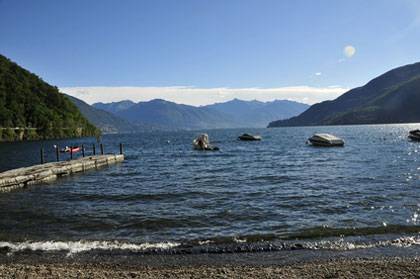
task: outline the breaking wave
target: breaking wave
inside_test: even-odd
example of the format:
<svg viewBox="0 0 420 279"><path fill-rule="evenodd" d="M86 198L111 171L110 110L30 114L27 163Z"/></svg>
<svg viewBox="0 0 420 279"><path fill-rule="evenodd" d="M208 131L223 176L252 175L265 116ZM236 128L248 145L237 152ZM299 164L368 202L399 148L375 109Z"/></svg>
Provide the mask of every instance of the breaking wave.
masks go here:
<svg viewBox="0 0 420 279"><path fill-rule="evenodd" d="M143 243L139 244L114 241L71 241L67 242L63 241L50 241L0 242L0 249L10 254L21 252L64 252L68 256L80 253L93 251L126 252L145 254L188 254L211 253L229 253L252 252L284 251L293 250L316 250L345 251L383 247L393 247L404 248L417 245L420 245L420 235L414 236L406 236L388 240L358 239L353 240L339 239L335 239L316 241L271 241L253 242L249 243L243 239L228 243L217 243L212 240L198 241L195 245L169 242L157 243Z"/></svg>
<svg viewBox="0 0 420 279"><path fill-rule="evenodd" d="M95 250L123 250L132 252L161 251L167 250L179 246L179 243L145 243L140 244L115 242L103 241L72 241L68 242L58 241L42 241L32 242L28 241L22 242L4 242L0 242L0 248L9 250L9 252L32 251L59 252L66 251L68 255Z"/></svg>

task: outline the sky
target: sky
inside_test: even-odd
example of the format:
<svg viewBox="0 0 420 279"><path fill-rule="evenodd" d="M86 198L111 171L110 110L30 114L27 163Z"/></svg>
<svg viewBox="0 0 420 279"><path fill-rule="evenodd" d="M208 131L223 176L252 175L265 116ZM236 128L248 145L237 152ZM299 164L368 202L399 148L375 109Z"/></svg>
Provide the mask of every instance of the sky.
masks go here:
<svg viewBox="0 0 420 279"><path fill-rule="evenodd" d="M65 92L91 104L97 102L114 102L127 99L137 102L160 98L175 102L197 106L234 99L269 101L285 99L311 104L335 98L352 88L364 85L370 80L394 68L420 61L420 0L325 0L321 1L305 0L285 1L273 0L78 0L0 0L0 53Z"/></svg>

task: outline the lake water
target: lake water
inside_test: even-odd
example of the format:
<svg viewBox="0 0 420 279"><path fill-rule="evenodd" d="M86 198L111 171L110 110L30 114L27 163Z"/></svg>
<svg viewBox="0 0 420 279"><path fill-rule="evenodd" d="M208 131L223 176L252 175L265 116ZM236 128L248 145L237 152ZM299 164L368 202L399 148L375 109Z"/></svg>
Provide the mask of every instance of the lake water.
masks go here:
<svg viewBox="0 0 420 279"><path fill-rule="evenodd" d="M263 129L232 129L203 131L208 133L212 144L220 147L220 151L206 152L194 151L191 146L196 133L190 131L141 134L103 135L105 153L119 153L119 142L124 143L124 163L11 192L0 194L0 246L11 251L27 250L62 251L73 253L92 250L123 250L141 253L175 253L285 251L298 249L336 251L360 250L373 248L396 247L407 249L420 246L420 143L407 139L408 131L420 125L402 125L342 126ZM85 144L89 155L97 138L67 140L0 143L1 171L39 163L40 148L44 148L47 161L55 161L54 143L60 146ZM307 138L318 132L330 133L345 139L345 147L323 148L305 145ZM264 140L253 142L239 142L235 138L245 132L260 134ZM61 154L62 160L69 158Z"/></svg>

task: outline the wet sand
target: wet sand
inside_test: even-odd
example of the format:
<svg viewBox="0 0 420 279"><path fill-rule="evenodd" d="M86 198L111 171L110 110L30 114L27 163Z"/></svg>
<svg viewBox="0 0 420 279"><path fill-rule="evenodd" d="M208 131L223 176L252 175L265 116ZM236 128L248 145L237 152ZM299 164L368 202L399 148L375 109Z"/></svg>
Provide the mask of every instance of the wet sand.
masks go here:
<svg viewBox="0 0 420 279"><path fill-rule="evenodd" d="M206 259L198 255L199 260L195 261L196 255L178 257L174 255L161 257L135 256L116 258L103 258L91 259L86 262L81 258L74 259L70 258L60 259L48 257L43 264L39 256L21 254L17 256L7 257L0 257L0 278L140 278L289 278L396 278L420 278L420 259L384 258L345 258L282 263L278 264L272 262L264 264L246 264L242 261L229 263L210 260L205 264Z"/></svg>

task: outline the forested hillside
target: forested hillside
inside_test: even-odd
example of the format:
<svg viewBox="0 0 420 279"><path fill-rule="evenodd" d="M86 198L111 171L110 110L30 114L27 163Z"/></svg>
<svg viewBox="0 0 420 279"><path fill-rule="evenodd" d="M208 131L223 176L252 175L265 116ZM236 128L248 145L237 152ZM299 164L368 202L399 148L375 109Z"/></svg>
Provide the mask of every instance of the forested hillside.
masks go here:
<svg viewBox="0 0 420 279"><path fill-rule="evenodd" d="M298 116L285 120L281 120L269 123L269 127L294 126L333 125L366 124L414 123L420 121L420 62L414 64L406 65L389 71L372 80L362 87L355 88L345 93L336 99L331 101L326 101L312 106L307 110Z"/></svg>
<svg viewBox="0 0 420 279"><path fill-rule="evenodd" d="M0 55L0 140L5 141L38 139L66 138L71 137L90 136L100 134L99 130L85 118L81 115L76 106L66 97L59 93L58 88L50 85L34 74L22 68L18 65L2 55Z"/></svg>

